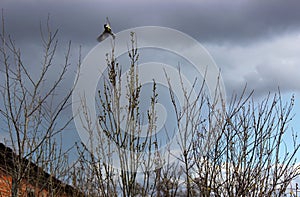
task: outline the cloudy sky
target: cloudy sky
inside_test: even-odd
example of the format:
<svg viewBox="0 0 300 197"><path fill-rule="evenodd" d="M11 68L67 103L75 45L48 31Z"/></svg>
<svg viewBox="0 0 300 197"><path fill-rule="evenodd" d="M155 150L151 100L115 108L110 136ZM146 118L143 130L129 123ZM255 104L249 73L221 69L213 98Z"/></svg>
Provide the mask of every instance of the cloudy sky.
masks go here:
<svg viewBox="0 0 300 197"><path fill-rule="evenodd" d="M95 38L102 30L102 26L105 21L105 17L108 16L115 32L138 26L155 25L169 27L179 30L195 38L207 48L221 69L227 90L239 89L241 85L245 83L258 94L276 90L278 85L283 92L292 92L296 93L300 91L300 58L299 54L300 48L300 2L293 0L282 1L278 0L271 1L247 0L236 1L232 0L222 1L213 0L207 1L157 1L145 2L136 0L122 1L99 1L89 0L85 1L73 0L54 1L46 0L41 1L33 0L1 0L1 6L4 11L7 31L12 35L21 48L31 47L33 51L35 46L40 44L39 24L46 21L48 14L50 14L52 28L59 28L59 38L62 45L71 39L74 44L74 49L80 45L83 47L83 57L96 45Z"/></svg>
<svg viewBox="0 0 300 197"><path fill-rule="evenodd" d="M73 57L76 57L79 46L82 46L82 54L83 58L97 43L96 38L103 29L103 24L107 15L115 33L133 27L153 25L174 28L191 36L200 42L210 53L221 70L227 92L238 91L247 83L249 89L255 89L255 95L259 97L275 91L279 88L286 98L295 93L296 98L295 114L300 110L300 4L299 0L274 0L270 1L252 0L228 0L224 1L218 0L188 0L184 1L174 0L157 1L127 0L121 1L95 0L1 0L0 6L4 13L7 32L12 35L17 44L24 52L24 58L29 63L36 61L34 52L39 52L41 40L39 28L40 22L45 23L49 13L51 26L59 29L60 48L64 48L70 39L73 43ZM293 126L299 131L300 127L294 120ZM294 118L300 122L300 113Z"/></svg>

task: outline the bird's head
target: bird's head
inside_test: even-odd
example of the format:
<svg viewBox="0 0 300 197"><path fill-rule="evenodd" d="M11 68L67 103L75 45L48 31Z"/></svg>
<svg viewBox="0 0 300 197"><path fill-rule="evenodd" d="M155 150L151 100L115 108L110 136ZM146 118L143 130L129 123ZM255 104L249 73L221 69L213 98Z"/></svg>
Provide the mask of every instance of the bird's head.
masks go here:
<svg viewBox="0 0 300 197"><path fill-rule="evenodd" d="M107 31L111 31L111 26L110 28L109 24L105 24L104 27L105 30Z"/></svg>

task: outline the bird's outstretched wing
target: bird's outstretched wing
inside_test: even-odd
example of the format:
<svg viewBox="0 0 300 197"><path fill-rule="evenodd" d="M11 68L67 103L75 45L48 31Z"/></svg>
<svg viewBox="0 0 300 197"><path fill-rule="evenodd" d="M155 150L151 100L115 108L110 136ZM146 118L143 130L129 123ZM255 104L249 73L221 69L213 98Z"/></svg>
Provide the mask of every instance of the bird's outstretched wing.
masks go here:
<svg viewBox="0 0 300 197"><path fill-rule="evenodd" d="M97 41L100 42L106 39L110 34L104 31L101 35L98 36Z"/></svg>
<svg viewBox="0 0 300 197"><path fill-rule="evenodd" d="M111 29L111 25L109 20L107 16L106 19L108 25L109 25L111 32L110 30L110 34L113 38L114 39L115 39L115 35L112 31Z"/></svg>
<svg viewBox="0 0 300 197"><path fill-rule="evenodd" d="M106 18L106 25L107 23L110 27L111 26L110 22L107 16Z"/></svg>

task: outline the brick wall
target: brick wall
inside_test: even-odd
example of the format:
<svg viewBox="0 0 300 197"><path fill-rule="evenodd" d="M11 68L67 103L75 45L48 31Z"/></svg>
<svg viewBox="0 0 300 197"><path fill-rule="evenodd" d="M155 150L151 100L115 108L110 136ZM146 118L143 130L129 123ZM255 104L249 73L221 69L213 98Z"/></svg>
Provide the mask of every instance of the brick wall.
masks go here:
<svg viewBox="0 0 300 197"><path fill-rule="evenodd" d="M29 175L30 173L30 177L24 178L20 185L19 194L20 197L33 197L31 196L40 197L47 197L49 192L46 188L50 187L50 181L51 181L51 185L58 189L55 193L59 197L63 197L84 196L84 194L80 192L76 189L71 186L64 183L49 174L39 167L33 163L25 159L22 160L26 166L30 168ZM7 147L0 143L0 197L10 197L11 195L12 178L9 173L12 172L16 166L14 162L16 155L11 149Z"/></svg>
<svg viewBox="0 0 300 197"><path fill-rule="evenodd" d="M0 197L2 197L11 196L10 189L11 182L11 178L4 175L2 171L0 169Z"/></svg>

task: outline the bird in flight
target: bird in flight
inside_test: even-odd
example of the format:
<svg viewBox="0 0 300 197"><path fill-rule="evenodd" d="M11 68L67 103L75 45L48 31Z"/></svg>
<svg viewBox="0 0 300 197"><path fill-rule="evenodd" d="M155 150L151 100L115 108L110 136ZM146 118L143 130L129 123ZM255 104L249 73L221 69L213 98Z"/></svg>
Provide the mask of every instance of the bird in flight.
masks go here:
<svg viewBox="0 0 300 197"><path fill-rule="evenodd" d="M114 40L115 38L114 32L113 34L111 27L110 28L110 24L107 16L106 19L106 24L104 24L104 30L102 34L98 36L97 41L100 42L106 39L107 37L112 36Z"/></svg>

